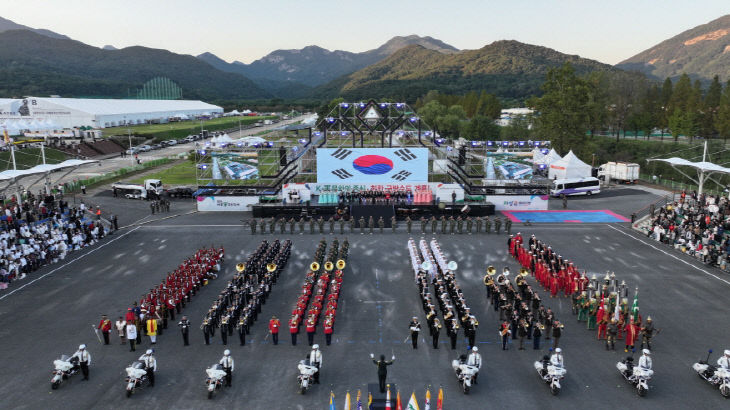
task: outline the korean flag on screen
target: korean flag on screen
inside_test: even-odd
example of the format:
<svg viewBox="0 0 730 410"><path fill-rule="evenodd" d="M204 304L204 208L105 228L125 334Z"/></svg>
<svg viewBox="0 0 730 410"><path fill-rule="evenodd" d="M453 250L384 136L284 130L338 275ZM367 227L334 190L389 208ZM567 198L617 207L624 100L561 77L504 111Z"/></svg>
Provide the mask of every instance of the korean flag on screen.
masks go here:
<svg viewBox="0 0 730 410"><path fill-rule="evenodd" d="M317 183L391 183L427 182L428 178L428 148L337 148L327 149L319 148L317 152Z"/></svg>

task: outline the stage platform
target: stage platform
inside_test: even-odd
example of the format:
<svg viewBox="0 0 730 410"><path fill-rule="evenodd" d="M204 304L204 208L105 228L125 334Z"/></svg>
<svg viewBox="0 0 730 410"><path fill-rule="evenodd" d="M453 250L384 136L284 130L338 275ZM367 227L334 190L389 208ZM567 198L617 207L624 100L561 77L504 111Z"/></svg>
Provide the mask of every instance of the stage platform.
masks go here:
<svg viewBox="0 0 730 410"><path fill-rule="evenodd" d="M252 205L253 216L257 218L266 217L276 217L297 218L301 216L309 217L313 216L317 217L321 216L326 219L337 214L338 209L347 209L347 213L352 214L352 207L358 207L358 209L367 213L367 208L372 206L374 211L384 205L348 205L326 204L296 204L269 203ZM465 204L464 203L437 205L433 204L421 205L388 205L394 208L397 219L402 220L409 216L413 219L428 218L435 215L438 219L444 214L446 217L464 215L461 211ZM495 214L495 205L491 203L467 203L469 211L465 214L472 217L481 216L490 216ZM357 218L364 213L357 212Z"/></svg>

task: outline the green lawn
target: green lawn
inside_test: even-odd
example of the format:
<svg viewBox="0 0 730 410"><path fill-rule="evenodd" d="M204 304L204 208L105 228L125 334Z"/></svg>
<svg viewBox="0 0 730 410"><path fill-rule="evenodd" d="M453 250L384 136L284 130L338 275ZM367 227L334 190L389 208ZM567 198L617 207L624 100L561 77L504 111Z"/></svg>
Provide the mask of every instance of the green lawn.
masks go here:
<svg viewBox="0 0 730 410"><path fill-rule="evenodd" d="M142 184L145 179L160 179L166 185L175 185L196 186L198 183L195 163L188 160L182 162L171 167L158 172L134 179L130 182ZM278 171L278 152L272 150L260 151L259 162L259 169L260 175L275 175ZM212 180L210 171L206 172L200 171L199 173L201 178L200 183L205 184L212 182L219 185L248 185L267 184L271 181L262 181L257 179L251 180Z"/></svg>
<svg viewBox="0 0 730 410"><path fill-rule="evenodd" d="M28 148L20 150L15 150L15 156L17 169L27 169L43 163L41 156L40 148ZM54 164L59 163L67 159L67 155L60 151L49 148L45 148L46 164ZM13 169L11 154L9 151L0 152L0 171Z"/></svg>
<svg viewBox="0 0 730 410"><path fill-rule="evenodd" d="M115 135L126 136L129 128L133 135L149 138L154 138L155 142L173 138L182 138L188 135L200 133L201 127L201 122L194 120L192 121L184 121L165 124L147 124L141 125L113 127L104 129L103 132L104 136L110 136ZM242 127L260 121L277 118L273 116L258 116L256 117L226 117L207 120L202 121L202 128L211 131L216 131L229 129L239 127L239 120Z"/></svg>

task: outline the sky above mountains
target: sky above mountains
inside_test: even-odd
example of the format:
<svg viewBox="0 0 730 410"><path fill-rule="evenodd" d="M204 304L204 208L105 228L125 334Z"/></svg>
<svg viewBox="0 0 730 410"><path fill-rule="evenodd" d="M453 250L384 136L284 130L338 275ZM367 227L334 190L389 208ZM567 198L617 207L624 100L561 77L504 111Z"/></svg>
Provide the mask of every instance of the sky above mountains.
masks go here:
<svg viewBox="0 0 730 410"><path fill-rule="evenodd" d="M324 48L360 52L376 48L394 36L416 34L437 38L459 49L476 49L497 40L508 39L549 47L568 54L575 54L610 64L615 64L683 31L730 13L730 3L726 0L703 0L700 4L683 0L617 0L602 2L579 0L529 0L521 2L486 0L360 0L312 0L308 1L284 0L257 1L243 0L158 0L99 1L95 0L3 0L2 17L27 26L52 30L88 44L100 47L109 44L119 48L135 45L166 49L178 53L195 55L205 52L211 52L228 61L238 60L249 63L277 49L296 49L315 44Z"/></svg>

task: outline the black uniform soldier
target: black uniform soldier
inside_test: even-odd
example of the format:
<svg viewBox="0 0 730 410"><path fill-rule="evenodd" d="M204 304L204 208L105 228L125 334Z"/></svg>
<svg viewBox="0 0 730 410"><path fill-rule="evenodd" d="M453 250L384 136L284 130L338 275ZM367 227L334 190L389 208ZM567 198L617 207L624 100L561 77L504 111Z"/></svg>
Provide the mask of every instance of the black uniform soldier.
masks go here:
<svg viewBox="0 0 730 410"><path fill-rule="evenodd" d="M319 233L322 234L324 233L324 220L322 216L321 215L317 221L318 229L319 229Z"/></svg>
<svg viewBox="0 0 730 410"><path fill-rule="evenodd" d="M303 216L300 216L299 220L298 221L299 229L299 233L301 234L305 233L304 232L305 221Z"/></svg>
<svg viewBox="0 0 730 410"><path fill-rule="evenodd" d="M455 317L450 320L450 325L447 325L449 331L451 350L455 350L456 348L457 339L459 326L457 322L457 319Z"/></svg>
<svg viewBox="0 0 730 410"><path fill-rule="evenodd" d="M440 323L438 318L434 318L432 328L432 339L433 347L434 349L438 349L438 341L441 328L442 327Z"/></svg>
<svg viewBox="0 0 730 410"><path fill-rule="evenodd" d="M463 226L464 222L461 216L458 216L457 219L457 225L458 233L461 234L463 233Z"/></svg>
<svg viewBox="0 0 730 410"><path fill-rule="evenodd" d="M339 223L340 231L340 235L343 235L344 233L344 226L345 222L344 218L340 218Z"/></svg>
<svg viewBox="0 0 730 410"><path fill-rule="evenodd" d="M220 332L223 345L227 345L228 332L229 320L230 320L227 314L221 319L220 328Z"/></svg>
<svg viewBox="0 0 730 410"><path fill-rule="evenodd" d="M329 232L331 235L335 233L334 232L335 222L333 217L331 217L328 219L329 227Z"/></svg>
<svg viewBox="0 0 730 410"><path fill-rule="evenodd" d="M391 361L386 361L384 355L380 355L380 360L376 361L374 358L374 354L371 353L370 356L373 362L377 367L377 371L379 383L379 388L381 393L385 393L386 383L385 383L387 375L387 366L392 365L396 357L393 354Z"/></svg>
<svg viewBox="0 0 730 410"><path fill-rule="evenodd" d="M420 219L421 225L421 234L424 235L426 234L426 229L427 221L425 217L421 217Z"/></svg>
<svg viewBox="0 0 730 410"><path fill-rule="evenodd" d="M285 216L279 219L280 228L280 232L283 236L285 234L286 222Z"/></svg>
<svg viewBox="0 0 730 410"><path fill-rule="evenodd" d="M368 220L369 235L373 233L374 225L374 219L371 214Z"/></svg>
<svg viewBox="0 0 730 410"><path fill-rule="evenodd" d="M254 235L256 234L257 224L257 222L255 218L252 218L250 221L251 234Z"/></svg>
<svg viewBox="0 0 730 410"><path fill-rule="evenodd" d="M449 231L452 236L455 232L455 220L452 215L449 218Z"/></svg>
<svg viewBox="0 0 730 410"><path fill-rule="evenodd" d="M314 217L311 217L309 221L310 234L314 234L315 232L315 221Z"/></svg>
<svg viewBox="0 0 730 410"><path fill-rule="evenodd" d="M470 234L472 234L473 223L472 218L467 216L466 220L466 224L467 232Z"/></svg>
<svg viewBox="0 0 730 410"><path fill-rule="evenodd" d="M447 222L446 218L443 214L441 217L441 232L442 234L446 234L446 230Z"/></svg>
<svg viewBox="0 0 730 410"><path fill-rule="evenodd" d="M435 234L437 229L437 220L435 216L432 216L431 219L431 234Z"/></svg>
<svg viewBox="0 0 730 410"><path fill-rule="evenodd" d="M501 219L498 215L495 219L495 230L497 234L500 234L501 230Z"/></svg>
<svg viewBox="0 0 730 410"><path fill-rule="evenodd" d="M295 228L295 224L296 222L294 218L293 217L289 219L290 234L294 234Z"/></svg>
<svg viewBox="0 0 730 410"><path fill-rule="evenodd" d="M507 234L511 234L511 232L512 222L510 218L506 217L505 220L505 229L507 233Z"/></svg>
<svg viewBox="0 0 730 410"><path fill-rule="evenodd" d="M365 225L366 221L365 222L364 216L361 216L359 220L358 220L361 233L362 234L364 234Z"/></svg>
<svg viewBox="0 0 730 410"><path fill-rule="evenodd" d="M184 346L188 346L189 344L189 339L188 341L189 334L190 322L187 318L186 316L183 316L181 320L178 324L179 327L180 325L183 340L184 344Z"/></svg>
<svg viewBox="0 0 730 410"><path fill-rule="evenodd" d="M244 317L241 317L237 326L238 334L239 332L240 345L243 346L246 344L245 339L246 332L245 329L245 321Z"/></svg>
<svg viewBox="0 0 730 410"><path fill-rule="evenodd" d="M394 214L391 218L391 228L393 233L397 232L396 231L397 225L397 220Z"/></svg>
<svg viewBox="0 0 730 410"><path fill-rule="evenodd" d="M384 225L384 221L382 217L383 216L380 216L377 222L378 224L380 234L383 234Z"/></svg>
<svg viewBox="0 0 730 410"><path fill-rule="evenodd" d="M407 216L406 218L407 232L409 234L411 234L412 228L412 221L410 217L411 216Z"/></svg>
<svg viewBox="0 0 730 410"><path fill-rule="evenodd" d="M203 321L201 328L203 332L204 336L205 344L208 345L210 344L210 338L212 335L212 325L210 324L210 320L207 316Z"/></svg>
<svg viewBox="0 0 730 410"><path fill-rule="evenodd" d="M418 337L420 333L421 327L421 326L417 318L417 317L414 316L410 322L409 325L410 334L412 342L413 349L417 349Z"/></svg>
<svg viewBox="0 0 730 410"><path fill-rule="evenodd" d="M475 223L476 221L476 232L477 234L481 233L482 225L482 221L481 217L477 217Z"/></svg>

